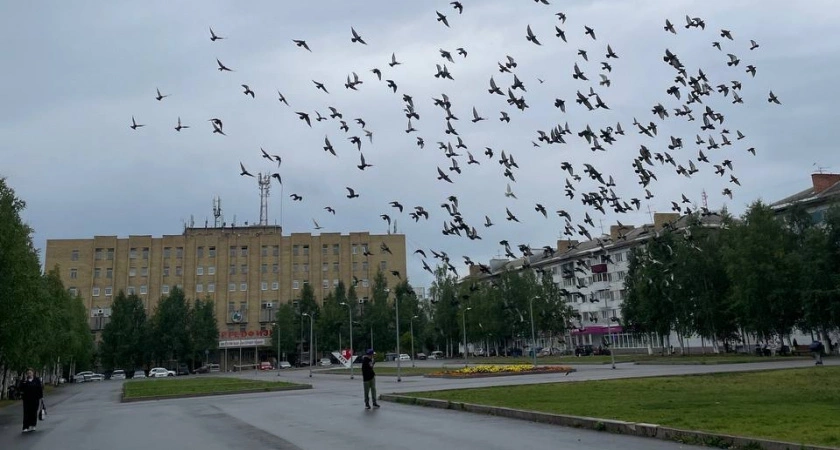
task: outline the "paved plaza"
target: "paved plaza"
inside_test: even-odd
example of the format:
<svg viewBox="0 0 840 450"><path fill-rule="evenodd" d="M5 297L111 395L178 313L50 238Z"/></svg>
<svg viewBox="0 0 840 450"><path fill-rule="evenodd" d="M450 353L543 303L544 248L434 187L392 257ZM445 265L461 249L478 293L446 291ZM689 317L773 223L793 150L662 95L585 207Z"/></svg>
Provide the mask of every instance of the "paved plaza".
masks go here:
<svg viewBox="0 0 840 450"><path fill-rule="evenodd" d="M285 370L278 378L277 372L244 373L235 375L246 378L279 379L312 384L314 389L308 390L128 403L119 403L121 380L64 386L47 397L49 416L34 433L20 434L21 413L19 405L0 410L0 449L147 449L194 448L210 450L239 448L294 449L436 449L453 448L510 449L515 448L576 450L618 448L624 450L698 448L669 442L554 426L496 417L383 402L380 410L364 411L360 373L351 381L348 375L320 373L318 368L310 379L308 369ZM571 376L540 375L454 380L404 376L399 383L395 377L381 376L377 380L379 394L424 390L617 378L753 370L761 368L810 367L812 362L799 360L767 363L669 366L619 364L614 371L607 365L579 365ZM417 364L441 366L437 360ZM834 365L840 362L832 358L826 365Z"/></svg>

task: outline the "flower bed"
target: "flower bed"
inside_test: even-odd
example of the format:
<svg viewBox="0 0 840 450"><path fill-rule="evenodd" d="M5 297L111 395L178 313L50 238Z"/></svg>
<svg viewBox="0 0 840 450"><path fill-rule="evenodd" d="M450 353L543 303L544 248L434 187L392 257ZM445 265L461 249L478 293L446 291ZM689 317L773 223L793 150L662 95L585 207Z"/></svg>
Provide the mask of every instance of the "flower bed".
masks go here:
<svg viewBox="0 0 840 450"><path fill-rule="evenodd" d="M521 365L479 365L462 368L454 370L445 370L426 374L425 377L436 378L472 378L536 374L561 373L568 374L576 370L568 366L538 366L519 364Z"/></svg>

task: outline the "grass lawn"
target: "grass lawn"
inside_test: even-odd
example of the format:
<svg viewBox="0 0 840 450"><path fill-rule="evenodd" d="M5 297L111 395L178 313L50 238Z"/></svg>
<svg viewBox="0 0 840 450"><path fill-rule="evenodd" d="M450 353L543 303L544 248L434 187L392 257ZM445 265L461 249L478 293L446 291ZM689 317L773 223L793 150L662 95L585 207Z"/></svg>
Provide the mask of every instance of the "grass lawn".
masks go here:
<svg viewBox="0 0 840 450"><path fill-rule="evenodd" d="M563 414L650 423L684 429L706 431L816 445L840 446L840 432L833 418L840 417L840 367L824 367L686 376L575 382L412 393L404 395Z"/></svg>
<svg viewBox="0 0 840 450"><path fill-rule="evenodd" d="M294 383L275 381L260 381L235 378L213 377L191 377L187 378L173 378L151 379L126 381L123 387L124 399L129 400L153 397L176 397L202 395L209 395L228 394L242 392L281 390L287 388L296 388L303 385Z"/></svg>
<svg viewBox="0 0 840 450"><path fill-rule="evenodd" d="M400 372L401 376L419 376L443 370L441 367L410 367L410 365L407 367L401 367ZM377 376L397 376L397 367L375 367L375 372ZM340 369L332 369L321 371L318 373L335 374L344 374L349 375L349 369ZM361 367L354 367L354 375L361 376Z"/></svg>

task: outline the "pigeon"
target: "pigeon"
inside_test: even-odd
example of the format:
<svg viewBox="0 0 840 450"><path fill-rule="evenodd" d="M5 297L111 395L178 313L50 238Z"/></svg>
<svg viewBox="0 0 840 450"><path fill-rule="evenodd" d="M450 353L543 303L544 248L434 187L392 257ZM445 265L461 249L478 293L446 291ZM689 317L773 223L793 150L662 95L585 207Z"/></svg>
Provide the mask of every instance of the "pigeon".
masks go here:
<svg viewBox="0 0 840 450"><path fill-rule="evenodd" d="M351 42L355 43L357 42L361 44L368 45L356 31L352 26L351 29L351 33L352 35Z"/></svg>

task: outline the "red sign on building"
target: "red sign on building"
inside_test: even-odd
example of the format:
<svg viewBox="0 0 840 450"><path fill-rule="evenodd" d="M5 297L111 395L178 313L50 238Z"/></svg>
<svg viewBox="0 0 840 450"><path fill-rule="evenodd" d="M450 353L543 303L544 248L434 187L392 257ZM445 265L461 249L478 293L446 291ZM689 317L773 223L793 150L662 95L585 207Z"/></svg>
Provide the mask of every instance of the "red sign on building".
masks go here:
<svg viewBox="0 0 840 450"><path fill-rule="evenodd" d="M229 332L225 331L219 333L219 339L241 339L261 337L270 337L272 334L271 330L251 330L242 332L238 331L233 331Z"/></svg>

